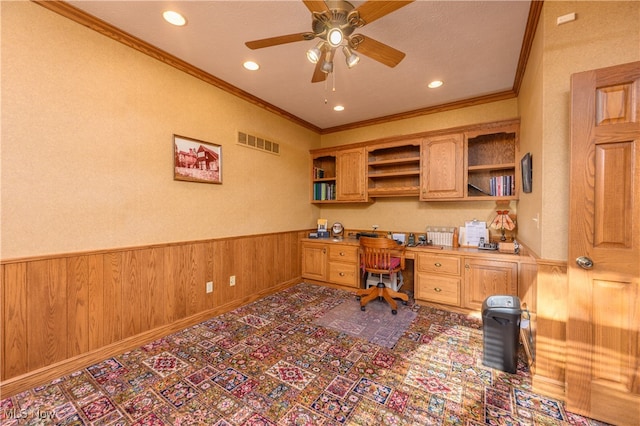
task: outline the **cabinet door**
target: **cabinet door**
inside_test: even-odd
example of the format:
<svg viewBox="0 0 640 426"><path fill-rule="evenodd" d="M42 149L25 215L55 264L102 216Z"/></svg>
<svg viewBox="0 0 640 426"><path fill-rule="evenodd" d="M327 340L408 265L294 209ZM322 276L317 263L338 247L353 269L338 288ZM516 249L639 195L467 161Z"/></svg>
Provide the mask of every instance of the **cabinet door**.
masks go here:
<svg viewBox="0 0 640 426"><path fill-rule="evenodd" d="M336 159L336 189L338 201L366 201L365 184L365 148L357 148L337 152Z"/></svg>
<svg viewBox="0 0 640 426"><path fill-rule="evenodd" d="M318 243L302 243L302 277L322 281L326 281L327 275L327 249L326 244Z"/></svg>
<svg viewBox="0 0 640 426"><path fill-rule="evenodd" d="M422 174L420 200L426 200L458 198L463 198L464 194L463 188L464 174L464 139L462 134L453 134L424 139L422 147Z"/></svg>
<svg viewBox="0 0 640 426"><path fill-rule="evenodd" d="M464 285L464 307L471 309L480 310L485 299L490 296L495 295L517 295L517 262L496 261L472 258L465 258Z"/></svg>

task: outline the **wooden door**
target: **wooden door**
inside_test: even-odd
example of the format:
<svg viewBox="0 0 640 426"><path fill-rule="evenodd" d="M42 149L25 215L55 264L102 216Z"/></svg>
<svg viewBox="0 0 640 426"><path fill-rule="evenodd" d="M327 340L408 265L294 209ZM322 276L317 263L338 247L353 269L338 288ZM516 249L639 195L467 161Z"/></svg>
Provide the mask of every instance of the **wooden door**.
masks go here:
<svg viewBox="0 0 640 426"><path fill-rule="evenodd" d="M365 191L365 161L364 157L365 153L364 148L357 148L337 152L336 160L336 170L337 176L336 189L338 201L365 201L366 196Z"/></svg>
<svg viewBox="0 0 640 426"><path fill-rule="evenodd" d="M464 277L464 306L469 309L480 310L485 299L490 296L495 295L512 295L517 296L517 290L518 266L516 262L512 262L488 260L476 258L465 258L464 262L465 266Z"/></svg>
<svg viewBox="0 0 640 426"><path fill-rule="evenodd" d="M571 81L571 136L570 207L568 261L569 292L568 297L566 396L568 410L607 422L622 425L640 425L640 88L640 62L574 74Z"/></svg>
<svg viewBox="0 0 640 426"><path fill-rule="evenodd" d="M322 281L326 281L327 277L327 248L326 244L320 243L302 243L302 264L301 271L302 277Z"/></svg>
<svg viewBox="0 0 640 426"><path fill-rule="evenodd" d="M425 139L422 146L422 177L420 199L427 200L457 198L462 198L464 194L463 189L464 140L462 134L452 134Z"/></svg>

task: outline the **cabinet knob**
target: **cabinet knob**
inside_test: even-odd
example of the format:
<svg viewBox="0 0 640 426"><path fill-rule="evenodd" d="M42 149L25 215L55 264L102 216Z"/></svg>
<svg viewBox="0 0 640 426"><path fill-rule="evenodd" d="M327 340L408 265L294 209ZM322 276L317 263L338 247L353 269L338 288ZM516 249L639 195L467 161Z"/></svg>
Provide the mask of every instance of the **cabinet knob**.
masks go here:
<svg viewBox="0 0 640 426"><path fill-rule="evenodd" d="M322 252L324 254L326 254L326 248L324 248Z"/></svg>
<svg viewBox="0 0 640 426"><path fill-rule="evenodd" d="M465 268L467 269L471 269L470 268L469 264L465 264Z"/></svg>
<svg viewBox="0 0 640 426"><path fill-rule="evenodd" d="M338 253L341 255L339 256L345 256L345 253L343 252Z"/></svg>
<svg viewBox="0 0 640 426"><path fill-rule="evenodd" d="M345 273L344 272L340 272L339 275L341 276L345 276Z"/></svg>
<svg viewBox="0 0 640 426"><path fill-rule="evenodd" d="M435 290L433 291L440 292L442 291L442 289L437 287L433 289Z"/></svg>
<svg viewBox="0 0 640 426"><path fill-rule="evenodd" d="M439 268L440 267L442 266L441 263L437 262L434 264L434 265Z"/></svg>

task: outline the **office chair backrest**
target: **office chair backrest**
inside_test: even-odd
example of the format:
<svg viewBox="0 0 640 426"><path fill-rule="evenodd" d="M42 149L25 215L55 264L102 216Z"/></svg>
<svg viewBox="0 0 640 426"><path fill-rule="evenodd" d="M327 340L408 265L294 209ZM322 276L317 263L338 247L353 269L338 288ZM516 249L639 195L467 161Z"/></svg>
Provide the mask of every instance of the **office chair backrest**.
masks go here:
<svg viewBox="0 0 640 426"><path fill-rule="evenodd" d="M360 242L362 261L362 267L365 271L380 274L387 274L403 270L405 266L405 247L398 245L396 241L386 238L377 238L361 237Z"/></svg>

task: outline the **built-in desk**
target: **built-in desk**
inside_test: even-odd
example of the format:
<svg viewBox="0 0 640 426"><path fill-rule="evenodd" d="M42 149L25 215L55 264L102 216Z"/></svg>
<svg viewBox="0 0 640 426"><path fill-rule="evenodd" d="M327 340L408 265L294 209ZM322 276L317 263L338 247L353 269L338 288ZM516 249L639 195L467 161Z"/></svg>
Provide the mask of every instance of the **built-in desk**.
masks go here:
<svg viewBox="0 0 640 426"><path fill-rule="evenodd" d="M535 260L526 253L526 247L521 246L521 254L513 254L481 250L471 247L416 246L406 248L406 257L414 262L407 262L404 291L413 289L415 301L473 310L480 310L483 302L489 295L502 294L518 295L522 300L530 284L526 283L527 288L519 288L519 278L522 264L535 265ZM301 242L302 262L302 278L358 289L362 286L359 268L359 241L355 238L347 238L340 240L303 238ZM407 275L414 278L407 281Z"/></svg>

